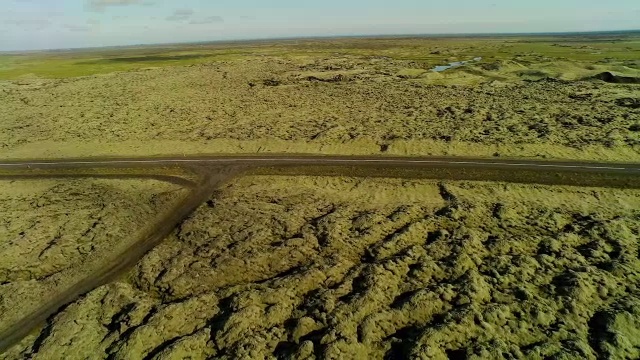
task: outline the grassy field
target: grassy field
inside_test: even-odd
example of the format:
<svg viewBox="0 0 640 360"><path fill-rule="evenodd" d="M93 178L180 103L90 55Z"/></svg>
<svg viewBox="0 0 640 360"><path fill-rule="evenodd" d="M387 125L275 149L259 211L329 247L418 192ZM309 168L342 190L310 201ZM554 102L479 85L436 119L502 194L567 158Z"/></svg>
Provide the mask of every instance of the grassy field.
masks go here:
<svg viewBox="0 0 640 360"><path fill-rule="evenodd" d="M121 280L95 290L54 315L44 329L4 355L7 359L64 357L173 359L188 356L199 358L347 358L370 359L406 358L411 356L483 358L638 358L640 307L638 247L640 192L633 190L517 185L504 183L319 177L252 176L239 179L221 189Z"/></svg>
<svg viewBox="0 0 640 360"><path fill-rule="evenodd" d="M17 79L25 77L64 78L133 70L155 67L180 66L221 61L238 61L267 56L274 56L292 59L314 58L331 56L386 57L397 60L409 60L416 61L428 67L444 64L452 60L466 60L481 56L485 62L516 59L538 62L542 59L593 63L610 63L625 64L638 70L640 53L640 35L603 34L599 35L552 37L487 37L465 38L413 38L349 39L284 40L276 42L245 42L160 46L151 46L63 51L50 51L21 54L0 54L0 79Z"/></svg>

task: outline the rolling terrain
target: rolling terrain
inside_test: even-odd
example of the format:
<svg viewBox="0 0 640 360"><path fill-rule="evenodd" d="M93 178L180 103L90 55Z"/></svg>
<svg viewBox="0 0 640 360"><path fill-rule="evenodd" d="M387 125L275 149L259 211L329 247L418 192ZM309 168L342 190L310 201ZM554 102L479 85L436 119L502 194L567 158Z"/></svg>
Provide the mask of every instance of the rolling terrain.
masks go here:
<svg viewBox="0 0 640 360"><path fill-rule="evenodd" d="M615 359L640 357L639 239L640 235L640 36L634 32L524 36L340 38L173 45L0 54L0 256L0 359L234 359L370 359L420 358L439 359L525 358L530 359Z"/></svg>

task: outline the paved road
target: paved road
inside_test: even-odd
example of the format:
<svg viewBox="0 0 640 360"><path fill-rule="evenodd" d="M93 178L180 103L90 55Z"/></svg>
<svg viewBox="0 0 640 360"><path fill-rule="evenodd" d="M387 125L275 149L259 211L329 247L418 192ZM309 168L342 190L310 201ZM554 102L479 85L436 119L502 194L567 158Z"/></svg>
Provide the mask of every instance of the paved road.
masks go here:
<svg viewBox="0 0 640 360"><path fill-rule="evenodd" d="M239 156L206 156L154 158L109 158L58 160L7 161L0 162L0 177L12 176L20 178L29 177L56 177L56 169L65 177L74 176L73 170L80 170L76 176L85 177L92 175L103 176L99 169L110 168L127 169L145 167L186 166L208 169L202 182L192 188L190 196L152 225L149 231L139 238L122 254L113 254L109 265L92 272L69 288L61 290L59 294L28 316L0 332L0 353L14 344L66 304L75 300L79 296L107 282L136 263L147 252L168 235L178 223L211 195L215 187L246 169L267 167L280 168L303 167L294 174L318 174L310 170L326 167L333 169L328 173L335 174L335 168L339 169L337 173L342 175L377 176L389 169L395 170L387 174L397 177L416 177L416 172L401 172L406 170L417 171L420 176L439 178L446 175L457 174L454 178L497 180L538 183L632 187L640 188L640 164L581 162L551 162L526 160L455 158L451 157L401 157L285 155ZM129 174L122 172L124 177L158 177L153 174ZM358 173L354 168L365 169ZM195 185L188 180L185 184ZM445 173L434 171L444 169ZM53 170L41 172L33 170Z"/></svg>
<svg viewBox="0 0 640 360"><path fill-rule="evenodd" d="M41 176L37 170L43 170L50 175L64 172L65 176L95 174L100 177L103 168L134 169L172 167L197 168L202 172L209 173L215 169L230 168L249 170L257 170L261 174L359 176L377 177L422 178L460 180L478 180L558 185L592 186L626 188L640 188L640 164L564 161L519 160L494 158L425 157L349 156L293 155L275 154L270 155L199 156L124 158L95 158L54 160L6 161L0 163L0 178L17 175L35 177ZM148 178L154 176L154 170L150 170L148 174L140 173L134 176Z"/></svg>
<svg viewBox="0 0 640 360"><path fill-rule="evenodd" d="M365 166L369 165L380 166L409 167L415 168L424 167L477 168L506 169L519 170L600 172L640 174L640 164L618 163L580 162L499 159L440 157L401 157L345 156L280 155L250 156L237 155L239 156L202 156L157 158L153 157L139 158L111 158L52 160L10 161L0 162L0 169L66 169L94 167L117 167L124 168L148 166L157 166L214 165L218 166L237 165L253 167L260 166L302 165L307 166L312 165Z"/></svg>

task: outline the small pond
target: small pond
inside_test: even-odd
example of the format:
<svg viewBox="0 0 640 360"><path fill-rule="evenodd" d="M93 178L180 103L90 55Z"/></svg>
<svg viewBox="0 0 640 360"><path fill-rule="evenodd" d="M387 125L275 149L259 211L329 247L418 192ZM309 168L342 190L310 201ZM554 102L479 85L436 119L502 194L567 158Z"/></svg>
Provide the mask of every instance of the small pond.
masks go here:
<svg viewBox="0 0 640 360"><path fill-rule="evenodd" d="M437 72L441 72L449 69L459 67L471 62L478 61L482 60L482 57L477 57L473 59L466 61L461 61L449 63L448 65L443 65L437 66L431 69L431 71Z"/></svg>

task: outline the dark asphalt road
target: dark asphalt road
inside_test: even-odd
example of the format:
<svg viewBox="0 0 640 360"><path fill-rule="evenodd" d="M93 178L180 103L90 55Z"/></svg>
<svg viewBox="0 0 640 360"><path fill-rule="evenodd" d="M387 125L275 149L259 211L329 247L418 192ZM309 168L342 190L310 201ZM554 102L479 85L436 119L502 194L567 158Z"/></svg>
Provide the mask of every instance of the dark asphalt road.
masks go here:
<svg viewBox="0 0 640 360"><path fill-rule="evenodd" d="M493 158L493 159L445 157L392 157L370 156L329 156L307 155L236 155L234 156L198 156L180 157L110 158L13 161L6 161L0 162L0 169L65 169L102 167L103 168L125 168L151 166L226 166L233 165L250 167L269 166L324 166L328 165L341 166L385 166L423 168L433 167L464 168L480 168L522 170L547 171L602 172L640 174L640 164L618 163L521 160Z"/></svg>

